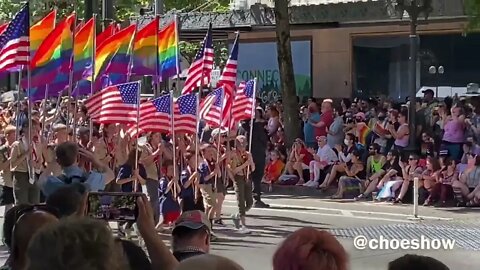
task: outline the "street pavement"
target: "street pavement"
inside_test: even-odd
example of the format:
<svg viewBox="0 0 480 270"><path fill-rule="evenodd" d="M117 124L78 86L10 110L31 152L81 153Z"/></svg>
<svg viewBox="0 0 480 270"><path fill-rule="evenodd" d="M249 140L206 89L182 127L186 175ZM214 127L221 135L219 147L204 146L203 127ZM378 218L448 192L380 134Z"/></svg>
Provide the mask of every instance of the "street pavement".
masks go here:
<svg viewBox="0 0 480 270"><path fill-rule="evenodd" d="M247 222L252 233L248 235L241 234L236 231L229 216L236 212L237 208L234 195L230 193L226 198L223 210L226 226L213 228L220 239L213 244L211 253L227 257L239 263L247 270L270 270L272 257L278 245L291 233L303 227L313 227L318 229L327 230L336 235L349 254L351 270L386 270L389 262L405 254L415 254L431 256L440 260L446 264L452 269L477 269L480 264L480 222L479 216L480 209L442 208L419 207L419 214L420 220L412 220L412 205L405 205L395 206L385 203L342 201L332 201L309 196L279 195L270 194L264 196L264 201L270 204L272 208L258 209L254 208L248 214ZM426 249L414 250L374 250L367 248L363 250L359 250L354 247L353 240L357 235L363 235L370 239L377 239L381 236L390 239L421 239L422 235L431 239L448 239L456 241L453 250L431 250ZM4 250L0 255L0 261L4 262L8 254ZM166 240L169 236L163 235Z"/></svg>

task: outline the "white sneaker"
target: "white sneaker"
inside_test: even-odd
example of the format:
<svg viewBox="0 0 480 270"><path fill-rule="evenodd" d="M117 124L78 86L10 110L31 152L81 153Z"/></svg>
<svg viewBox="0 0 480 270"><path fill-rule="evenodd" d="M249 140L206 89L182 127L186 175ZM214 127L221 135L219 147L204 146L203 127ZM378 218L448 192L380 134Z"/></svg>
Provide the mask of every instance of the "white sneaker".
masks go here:
<svg viewBox="0 0 480 270"><path fill-rule="evenodd" d="M316 181L312 180L308 181L305 185L304 183L304 186L309 187L315 188L319 185L318 184Z"/></svg>
<svg viewBox="0 0 480 270"><path fill-rule="evenodd" d="M309 181L303 184L303 186L308 187L311 185L312 180L309 180Z"/></svg>
<svg viewBox="0 0 480 270"><path fill-rule="evenodd" d="M251 232L246 226L242 226L239 230L238 228L238 232L244 234L249 234Z"/></svg>

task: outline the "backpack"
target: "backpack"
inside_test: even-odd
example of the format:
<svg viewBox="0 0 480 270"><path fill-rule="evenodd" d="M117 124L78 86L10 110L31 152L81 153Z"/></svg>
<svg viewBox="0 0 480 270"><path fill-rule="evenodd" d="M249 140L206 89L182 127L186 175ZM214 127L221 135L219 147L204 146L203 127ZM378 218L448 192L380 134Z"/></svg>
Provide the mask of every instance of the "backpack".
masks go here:
<svg viewBox="0 0 480 270"><path fill-rule="evenodd" d="M66 184L70 184L74 183L74 180L76 180L76 182L84 184L87 180L89 175L85 173L81 176L75 175L69 177L64 174L63 174L57 177Z"/></svg>

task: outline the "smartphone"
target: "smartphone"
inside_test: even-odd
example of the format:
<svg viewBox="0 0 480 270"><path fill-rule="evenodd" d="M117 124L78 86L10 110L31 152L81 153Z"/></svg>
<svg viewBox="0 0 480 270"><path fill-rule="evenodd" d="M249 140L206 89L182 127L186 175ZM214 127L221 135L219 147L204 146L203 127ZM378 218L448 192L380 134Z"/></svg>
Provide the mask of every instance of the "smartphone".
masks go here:
<svg viewBox="0 0 480 270"><path fill-rule="evenodd" d="M142 193L133 193L111 192L92 192L88 194L88 206L87 215L92 218L110 221L136 221L138 214L137 198L143 195Z"/></svg>

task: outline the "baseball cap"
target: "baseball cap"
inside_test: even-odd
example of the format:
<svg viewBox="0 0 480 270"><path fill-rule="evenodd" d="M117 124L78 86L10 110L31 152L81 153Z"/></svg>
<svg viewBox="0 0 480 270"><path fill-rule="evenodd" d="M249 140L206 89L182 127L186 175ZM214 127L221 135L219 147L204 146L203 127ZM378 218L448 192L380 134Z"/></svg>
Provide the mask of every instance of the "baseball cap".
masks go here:
<svg viewBox="0 0 480 270"><path fill-rule="evenodd" d="M190 229L197 230L203 227L206 227L210 232L211 230L211 225L209 220L205 213L199 210L190 210L192 211L187 211L183 212L176 222L173 230L172 233L178 228L181 227L185 227Z"/></svg>
<svg viewBox="0 0 480 270"><path fill-rule="evenodd" d="M427 90L423 90L422 93L425 94L429 94L434 95L434 91L431 89L425 89Z"/></svg>
<svg viewBox="0 0 480 270"><path fill-rule="evenodd" d="M227 130L218 128L216 128L212 130L211 136L214 137L218 136L219 134L223 135L227 134Z"/></svg>

